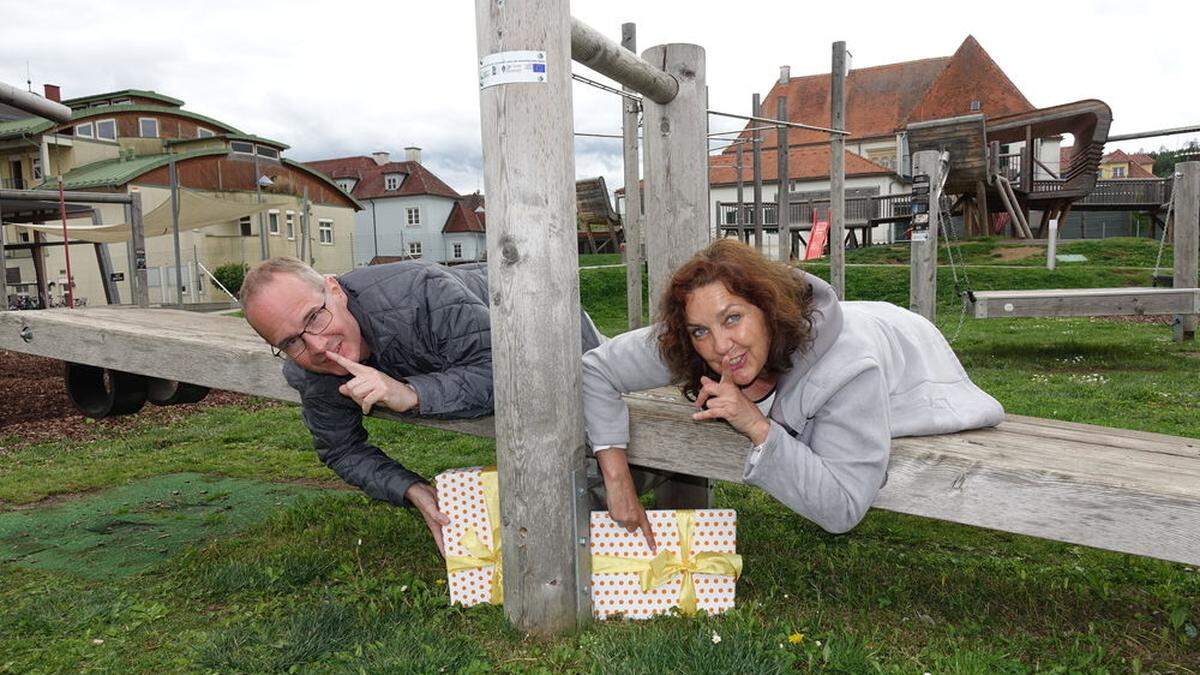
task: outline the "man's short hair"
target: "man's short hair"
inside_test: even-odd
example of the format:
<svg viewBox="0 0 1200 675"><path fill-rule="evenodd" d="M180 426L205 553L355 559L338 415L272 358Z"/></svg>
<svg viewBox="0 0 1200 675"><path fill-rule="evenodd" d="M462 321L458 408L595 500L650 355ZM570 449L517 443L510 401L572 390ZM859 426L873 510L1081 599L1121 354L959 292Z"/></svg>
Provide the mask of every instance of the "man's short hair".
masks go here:
<svg viewBox="0 0 1200 675"><path fill-rule="evenodd" d="M239 294L240 301L244 306L260 292L278 274L286 274L291 275L305 282L318 291L323 291L325 278L302 260L287 255L266 260L252 268L245 276Z"/></svg>

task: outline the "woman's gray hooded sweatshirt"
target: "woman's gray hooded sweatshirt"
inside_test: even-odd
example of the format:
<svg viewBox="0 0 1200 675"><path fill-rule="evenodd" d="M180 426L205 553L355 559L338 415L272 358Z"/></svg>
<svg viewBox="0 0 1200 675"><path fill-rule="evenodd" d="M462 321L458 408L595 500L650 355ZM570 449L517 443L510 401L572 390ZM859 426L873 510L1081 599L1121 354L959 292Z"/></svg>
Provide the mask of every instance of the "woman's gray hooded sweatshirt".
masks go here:
<svg viewBox="0 0 1200 675"><path fill-rule="evenodd" d="M999 402L972 383L938 328L919 315L886 302L838 302L831 285L806 273L814 305L812 341L792 354L792 369L779 377L770 413L771 429L760 451L750 452L744 467L744 482L762 488L790 508L830 532L847 532L860 522L886 480L891 438L939 434L997 425L1005 415ZM675 384L658 351L655 325L620 335L585 354L583 362L583 398L588 437L592 446L628 446L630 417L620 394Z"/></svg>

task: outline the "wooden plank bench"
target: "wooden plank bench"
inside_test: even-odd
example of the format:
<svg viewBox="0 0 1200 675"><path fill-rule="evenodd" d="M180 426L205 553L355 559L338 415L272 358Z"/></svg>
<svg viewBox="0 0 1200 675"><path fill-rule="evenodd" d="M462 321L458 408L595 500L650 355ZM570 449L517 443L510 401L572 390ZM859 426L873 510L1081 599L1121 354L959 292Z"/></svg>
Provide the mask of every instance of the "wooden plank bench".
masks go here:
<svg viewBox="0 0 1200 675"><path fill-rule="evenodd" d="M1053 317L1081 317L1096 316L1200 314L1200 288L1088 288L1084 289L1066 289L979 291L967 294L964 301L967 309L974 318Z"/></svg>
<svg viewBox="0 0 1200 675"><path fill-rule="evenodd" d="M1011 415L997 428L947 435L896 439L893 444L888 482L874 505L883 509L1178 562L1200 565L1200 440ZM0 313L0 348L288 401L297 401L296 393L283 381L279 362L242 319L170 310L90 308ZM627 396L632 418L630 457L633 464L740 483L747 442L725 425L692 422L690 405L666 389ZM459 421L429 420L382 411L377 416L474 435L495 437L491 418Z"/></svg>

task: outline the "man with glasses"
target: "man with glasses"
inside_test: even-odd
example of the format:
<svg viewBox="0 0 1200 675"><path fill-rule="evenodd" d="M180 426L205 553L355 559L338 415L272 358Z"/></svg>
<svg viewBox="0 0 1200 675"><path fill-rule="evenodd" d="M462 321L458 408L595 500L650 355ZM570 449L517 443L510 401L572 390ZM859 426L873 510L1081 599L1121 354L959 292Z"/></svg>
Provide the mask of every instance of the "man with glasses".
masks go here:
<svg viewBox="0 0 1200 675"><path fill-rule="evenodd" d="M298 259L283 256L263 262L247 274L240 293L246 320L284 361L285 379L301 394L302 414L321 460L347 482L374 498L418 509L443 554L442 527L449 521L437 509L436 491L430 484L370 443L361 418L378 404L394 411L443 418L479 417L493 413L492 371L486 264L447 267L423 261L408 261L360 268L337 277L323 276ZM598 345L602 338L586 314L581 314L582 353Z"/></svg>

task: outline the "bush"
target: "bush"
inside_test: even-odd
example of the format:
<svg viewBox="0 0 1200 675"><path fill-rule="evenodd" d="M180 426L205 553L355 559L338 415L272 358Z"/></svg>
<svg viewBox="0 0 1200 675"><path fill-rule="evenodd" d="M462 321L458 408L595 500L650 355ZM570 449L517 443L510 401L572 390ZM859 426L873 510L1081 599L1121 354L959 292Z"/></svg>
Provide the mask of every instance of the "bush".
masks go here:
<svg viewBox="0 0 1200 675"><path fill-rule="evenodd" d="M220 266L214 270L213 275L226 289L235 296L239 294L245 275L248 270L248 266L244 264L233 263Z"/></svg>

